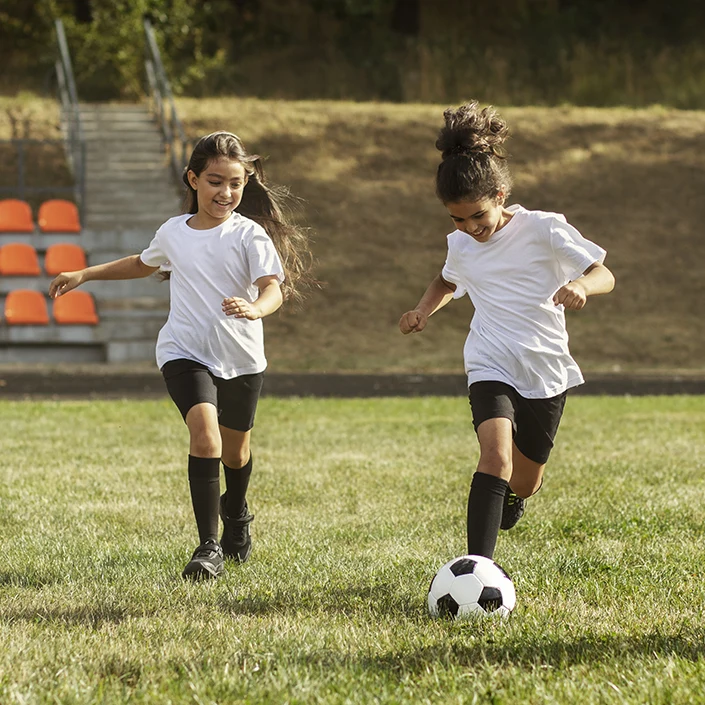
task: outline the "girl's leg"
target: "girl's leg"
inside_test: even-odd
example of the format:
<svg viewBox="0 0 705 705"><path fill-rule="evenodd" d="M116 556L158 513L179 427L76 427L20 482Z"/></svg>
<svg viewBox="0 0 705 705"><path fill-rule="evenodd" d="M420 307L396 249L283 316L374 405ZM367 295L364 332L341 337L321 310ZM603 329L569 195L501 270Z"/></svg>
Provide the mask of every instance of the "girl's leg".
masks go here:
<svg viewBox="0 0 705 705"><path fill-rule="evenodd" d="M250 451L250 431L240 431L221 426L220 430L223 443L223 460L227 491L220 500L220 515L223 521L223 532L221 543L225 557L244 562L249 558L252 548L250 525L255 517L250 513L246 500L246 495L252 468L252 457Z"/></svg>
<svg viewBox="0 0 705 705"><path fill-rule="evenodd" d="M188 466L189 484L193 508L201 544L209 540L217 541L218 531L218 509L220 494L220 462L222 446L218 425L218 417L216 407L210 403L198 403L190 408L185 419L190 435Z"/></svg>
<svg viewBox="0 0 705 705"><path fill-rule="evenodd" d="M511 490L519 497L525 499L536 493L541 487L543 480L543 474L547 463L539 463L528 458L514 444L513 449L513 468L511 477L509 483Z"/></svg>
<svg viewBox="0 0 705 705"><path fill-rule="evenodd" d="M199 535L200 543L182 573L183 578L189 579L216 578L223 570L223 552L217 539L218 531L218 516L220 459L222 447L218 426L217 401L217 390L213 377L205 366L197 362L185 358L168 361L161 369L170 396L183 417L189 431L188 479L194 514Z"/></svg>
<svg viewBox="0 0 705 705"><path fill-rule="evenodd" d="M480 447L480 458L476 472L473 477L468 500L467 521L468 554L482 555L492 559L501 522L503 504L508 485L508 481L512 476L512 420L502 417L488 419L480 424L476 430Z"/></svg>
<svg viewBox="0 0 705 705"><path fill-rule="evenodd" d="M229 517L239 517L245 509L246 503L246 495L252 468L252 459L250 449L250 441L251 431L244 432L220 426L220 433L222 440L222 458L226 483L226 496L225 511Z"/></svg>
<svg viewBox="0 0 705 705"><path fill-rule="evenodd" d="M505 501L501 528L505 530L511 529L524 514L525 500L535 494L541 488L544 472L560 422L566 401L566 392L548 399L527 399L516 395L516 431L513 450L513 472Z"/></svg>
<svg viewBox="0 0 705 705"><path fill-rule="evenodd" d="M224 525L221 543L225 556L243 562L249 557L252 546L250 531L250 525L254 517L249 511L246 498L252 467L252 459L250 451L250 437L263 380L263 372L258 374L246 375L227 380L218 380L218 403L220 410L220 435L222 439L222 454L226 483L226 492L220 499L220 514Z"/></svg>
<svg viewBox="0 0 705 705"><path fill-rule="evenodd" d="M500 529L507 530L513 528L523 515L525 510L525 500L539 490L543 481L543 472L547 463L539 463L528 458L514 444L513 451L513 471L505 498Z"/></svg>

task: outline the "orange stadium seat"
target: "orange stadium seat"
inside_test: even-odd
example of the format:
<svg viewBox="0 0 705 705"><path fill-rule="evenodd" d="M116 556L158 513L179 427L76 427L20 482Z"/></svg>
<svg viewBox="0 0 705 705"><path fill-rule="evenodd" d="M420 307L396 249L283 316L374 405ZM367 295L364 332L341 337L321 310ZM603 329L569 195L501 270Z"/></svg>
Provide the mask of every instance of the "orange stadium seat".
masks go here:
<svg viewBox="0 0 705 705"><path fill-rule="evenodd" d="M38 213L38 221L39 229L44 233L81 233L81 228L78 210L75 203L61 199L55 199L44 202L40 205Z"/></svg>
<svg viewBox="0 0 705 705"><path fill-rule="evenodd" d="M48 325L49 321L48 310L46 300L44 296L41 292L30 290L14 290L8 293L5 302L5 320L8 325Z"/></svg>
<svg viewBox="0 0 705 705"><path fill-rule="evenodd" d="M0 248L0 276L40 276L40 271L39 264L36 250L32 245L21 243L8 243Z"/></svg>
<svg viewBox="0 0 705 705"><path fill-rule="evenodd" d="M54 277L62 272L74 271L82 269L87 266L85 252L79 245L67 243L50 245L47 249L44 264L44 268L47 274Z"/></svg>
<svg viewBox="0 0 705 705"><path fill-rule="evenodd" d="M53 306L53 318L57 324L68 325L97 325L99 322L93 298L88 292L73 290L55 299Z"/></svg>
<svg viewBox="0 0 705 705"><path fill-rule="evenodd" d="M31 208L27 202L17 199L5 199L0 201L0 232L10 232L17 233L34 232L34 224L32 218Z"/></svg>

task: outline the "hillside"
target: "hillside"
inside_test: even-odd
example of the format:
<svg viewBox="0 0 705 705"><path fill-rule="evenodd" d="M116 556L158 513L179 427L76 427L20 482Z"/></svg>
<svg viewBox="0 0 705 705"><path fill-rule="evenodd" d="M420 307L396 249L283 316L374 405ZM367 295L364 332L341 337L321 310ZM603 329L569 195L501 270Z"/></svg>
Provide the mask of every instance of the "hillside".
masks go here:
<svg viewBox="0 0 705 705"><path fill-rule="evenodd" d="M303 201L300 218L312 227L318 276L327 286L311 297L303 311L272 316L267 322L267 347L272 371L461 371L462 346L472 312L468 299L456 301L434 316L424 334L404 338L397 330L399 315L413 306L428 282L442 267L450 221L432 191L438 154L433 146L444 106L362 103L266 101L251 99L180 99L177 105L191 138L220 128L239 132L249 148L265 156L269 179L289 186ZM705 215L704 113L659 109L501 108L514 133L509 144L515 179L512 201L534 208L563 212L576 227L608 249L607 263L617 276L617 287L610 296L592 299L583 311L568 313L573 353L585 370L705 369L705 335L700 308L705 298L705 286L701 274L705 251L702 223ZM8 107L21 115L32 137L58 137L58 118L53 102L25 97L18 103L5 97L0 103L0 138L11 136ZM34 158L29 168L45 183L66 184L67 170L52 148ZM10 183L10 168L0 182Z"/></svg>
<svg viewBox="0 0 705 705"><path fill-rule="evenodd" d="M323 291L312 296L304 311L276 316L267 321L268 353L272 370L455 371L462 370L462 345L473 309L468 300L455 301L434 316L424 334L403 338L396 326L400 315L414 305L427 283L443 266L449 221L433 192L433 178L439 155L433 146L443 106L212 99L179 101L179 110L193 138L220 128L238 132L250 149L268 157L266 168L271 180L289 185L305 202L302 216L314 232L319 278L328 283ZM705 368L705 335L701 310L705 298L702 265L704 259L705 183L705 113L656 109L504 108L514 135L509 144L516 184L511 200L529 208L562 211L577 228L609 250L606 262L616 275L617 287L610 296L592 299L583 311L568 313L572 350L585 370Z"/></svg>

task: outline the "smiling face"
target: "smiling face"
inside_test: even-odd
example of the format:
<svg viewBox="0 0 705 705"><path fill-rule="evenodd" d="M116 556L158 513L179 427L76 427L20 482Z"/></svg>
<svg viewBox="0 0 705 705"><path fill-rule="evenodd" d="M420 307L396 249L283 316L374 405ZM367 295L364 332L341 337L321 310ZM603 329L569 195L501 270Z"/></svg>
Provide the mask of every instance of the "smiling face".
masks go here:
<svg viewBox="0 0 705 705"><path fill-rule="evenodd" d="M466 233L479 242L486 242L512 218L511 213L503 208L504 195L501 191L495 199L485 199L475 202L463 201L455 203L446 203L445 205L458 230Z"/></svg>
<svg viewBox="0 0 705 705"><path fill-rule="evenodd" d="M196 175L194 171L188 171L188 179L191 186L196 192L198 211L188 223L196 229L207 229L215 227L226 221L241 202L243 191L247 182L247 175L243 166L240 162L226 157L222 157L217 159L210 161L200 175Z"/></svg>

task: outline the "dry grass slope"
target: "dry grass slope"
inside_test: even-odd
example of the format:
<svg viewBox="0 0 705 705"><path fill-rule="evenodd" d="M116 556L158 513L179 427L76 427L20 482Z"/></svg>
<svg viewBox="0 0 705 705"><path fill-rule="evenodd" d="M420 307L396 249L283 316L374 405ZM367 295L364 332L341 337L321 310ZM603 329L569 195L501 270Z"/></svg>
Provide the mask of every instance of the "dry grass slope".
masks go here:
<svg viewBox="0 0 705 705"><path fill-rule="evenodd" d="M15 97L0 96L0 141L15 138L35 140L62 140L58 104L53 101L39 98L31 94L22 94ZM64 151L61 144L43 144L25 143L24 175L25 185L32 187L62 187L71 185L72 178L66 162ZM0 187L17 187L18 158L16 148L7 144L0 144L0 161L3 165L0 175ZM55 197L65 198L67 194L60 192L54 193L50 192L42 195L30 195L26 198L35 210L44 199ZM8 197L10 194L1 194L0 197Z"/></svg>
<svg viewBox="0 0 705 705"><path fill-rule="evenodd" d="M324 291L313 296L304 312L272 319L268 326L269 356L274 370L460 371L462 343L472 311L468 301L454 302L436 316L424 334L405 339L395 328L400 314L413 306L432 276L442 268L449 222L433 193L433 178L439 155L433 146L444 106L265 101L250 99L181 100L178 105L192 137L217 129L230 129L240 134L250 149L267 156L270 179L286 184L305 201L305 220L314 228L319 277L328 283ZM504 108L514 135L509 145L516 182L512 199L529 208L564 212L571 223L608 250L607 261L619 283L611 296L592 300L582 312L568 314L573 352L585 369L703 368L705 341L700 312L705 290L699 265L705 253L702 231L705 203L701 193L705 181L703 113L660 109Z"/></svg>
<svg viewBox="0 0 705 705"><path fill-rule="evenodd" d="M268 354L272 371L462 371L462 345L472 312L468 299L453 303L436 315L423 335L403 338L396 326L400 314L414 305L427 283L442 268L450 222L432 191L438 154L433 146L444 106L243 99L180 99L177 104L191 138L219 128L240 133L249 148L267 157L267 171L272 181L288 185L304 202L300 217L313 228L319 278L328 283L323 291L312 296L303 312L273 316L267 323ZM701 273L705 244L702 234L705 206L701 191L705 180L703 112L660 109L501 108L512 128L511 153L516 183L512 200L531 208L564 212L569 221L608 250L607 263L617 275L617 289L608 297L593 299L582 312L568 314L573 352L585 370L704 369L705 338L701 310L705 289ZM56 137L56 114L45 103L25 97L21 110L30 115L32 136ZM9 136L8 101L0 103L0 137ZM47 167L61 184L67 177L49 158Z"/></svg>

